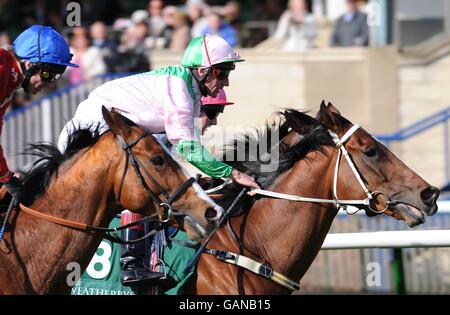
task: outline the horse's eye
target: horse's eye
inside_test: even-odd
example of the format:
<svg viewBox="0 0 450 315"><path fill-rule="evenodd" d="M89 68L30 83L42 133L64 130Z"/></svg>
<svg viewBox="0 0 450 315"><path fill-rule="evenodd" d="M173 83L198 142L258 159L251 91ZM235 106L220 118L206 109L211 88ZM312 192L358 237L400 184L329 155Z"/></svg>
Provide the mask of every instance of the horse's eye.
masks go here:
<svg viewBox="0 0 450 315"><path fill-rule="evenodd" d="M369 149L368 149L365 151L364 152L365 155L369 157L373 157L379 154L378 153L378 152L376 148L371 148Z"/></svg>
<svg viewBox="0 0 450 315"><path fill-rule="evenodd" d="M162 156L158 155L151 157L151 163L155 165L156 166L160 166L164 165L165 162Z"/></svg>

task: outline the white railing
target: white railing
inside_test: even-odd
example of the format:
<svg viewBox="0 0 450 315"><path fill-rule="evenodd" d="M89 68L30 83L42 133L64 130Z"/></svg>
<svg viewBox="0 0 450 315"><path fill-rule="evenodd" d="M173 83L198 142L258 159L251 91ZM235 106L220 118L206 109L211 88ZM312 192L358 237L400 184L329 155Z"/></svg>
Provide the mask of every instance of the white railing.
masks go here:
<svg viewBox="0 0 450 315"><path fill-rule="evenodd" d="M330 232L327 236L320 252L302 281L303 292L312 293L336 293L340 292L361 293L397 293L402 292L420 294L450 294L450 201L439 201L438 205L439 209L435 216L426 217L426 223L412 229L408 227L404 221L399 221L385 215L369 218L361 210L356 216L349 216L341 211L334 221ZM380 268L380 284L375 286L368 284L367 278L372 270L370 266L375 264Z"/></svg>
<svg viewBox="0 0 450 315"><path fill-rule="evenodd" d="M332 250L341 249L381 248L413 248L450 247L450 230L424 230L422 231L386 231L355 233L342 233L330 234L326 236L322 249Z"/></svg>

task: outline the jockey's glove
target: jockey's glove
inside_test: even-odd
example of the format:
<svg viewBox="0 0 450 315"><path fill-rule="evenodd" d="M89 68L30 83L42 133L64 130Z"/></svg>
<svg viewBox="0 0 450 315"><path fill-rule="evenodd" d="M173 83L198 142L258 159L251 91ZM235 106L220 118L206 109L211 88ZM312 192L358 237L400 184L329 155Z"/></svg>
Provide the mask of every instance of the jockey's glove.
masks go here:
<svg viewBox="0 0 450 315"><path fill-rule="evenodd" d="M20 201L23 197L25 193L25 189L20 179L15 176L11 176L10 180L8 182L4 183L4 185L9 193L17 200L15 201Z"/></svg>

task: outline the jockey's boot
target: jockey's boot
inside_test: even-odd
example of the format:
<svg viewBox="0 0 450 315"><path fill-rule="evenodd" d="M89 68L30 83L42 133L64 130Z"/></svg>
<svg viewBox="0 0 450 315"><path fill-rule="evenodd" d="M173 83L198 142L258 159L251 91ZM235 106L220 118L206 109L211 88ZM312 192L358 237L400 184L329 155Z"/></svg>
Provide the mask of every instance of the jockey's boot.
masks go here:
<svg viewBox="0 0 450 315"><path fill-rule="evenodd" d="M121 266L121 281L123 285L128 286L140 281L157 280L164 277L164 273L154 272L148 268L148 265L145 260L145 240L126 245L121 245L121 256L120 260ZM126 241L136 240L144 235L144 229L142 225L138 225L124 230L122 238ZM129 211L124 211L122 214L121 224L124 225L138 220L143 217L139 214L133 213Z"/></svg>

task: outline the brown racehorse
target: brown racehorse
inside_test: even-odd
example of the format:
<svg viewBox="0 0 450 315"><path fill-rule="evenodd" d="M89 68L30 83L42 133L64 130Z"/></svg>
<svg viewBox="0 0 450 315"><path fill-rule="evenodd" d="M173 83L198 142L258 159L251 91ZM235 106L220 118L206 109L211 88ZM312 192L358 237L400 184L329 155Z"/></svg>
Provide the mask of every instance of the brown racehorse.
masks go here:
<svg viewBox="0 0 450 315"><path fill-rule="evenodd" d="M306 202L297 202L263 197L253 202L246 199L247 208L245 212L230 218L231 226L243 245L239 245L230 232L226 225L221 226L206 248L230 251L236 254L241 254L260 263L266 263L275 271L291 279L298 285L318 253L338 211L336 205ZM333 179L339 150L333 141L328 130L334 131L340 138L353 126L348 120L341 116L335 107L323 103L316 119L296 110L288 110L284 113L285 121L279 128L282 142L279 147L280 157L279 170L271 173L259 173L260 162L235 162L233 166L257 177L263 188L271 191L300 196L333 199ZM386 148L363 129L359 128L349 138L345 146L363 181L371 192L380 191L386 195L379 194L371 205L375 211L388 207L384 213L405 221L411 227L423 223L425 215L433 215L437 210L436 201L439 195L439 189L431 186L405 165ZM270 280L235 265L219 261L215 256L203 253L198 263L197 276L188 285L185 294L288 294L292 291ZM361 200L367 197L346 160L342 158L339 165L337 188L337 194L341 200ZM367 212L372 213L367 206L358 206ZM387 203L387 196L397 202ZM244 141L248 143L252 140L248 138Z"/></svg>
<svg viewBox="0 0 450 315"><path fill-rule="evenodd" d="M184 187L178 193L171 205L181 216L176 217L192 239L201 239L215 227L222 211L204 192L197 183L190 181L186 173L159 144L154 137L146 133L119 114L103 109L103 116L111 130L96 138L87 130L78 130L78 139L72 138L64 155L59 152L56 146L46 144L34 145L34 149L40 149L37 155L41 157L40 163L25 174L24 180L28 195L27 207L51 216L94 226L107 227L109 223L123 208L146 215L155 214L157 210L151 195L162 197L163 189L169 195L175 194L178 187ZM78 263L80 275L84 272L103 238L104 233L82 231L58 225L33 216L21 210L13 212L10 220L9 231L0 245L0 294L70 294L71 288L67 282L68 274L76 269L73 263ZM139 169L144 182L140 181L130 159L138 160ZM126 142L129 146L126 154L123 147Z"/></svg>

